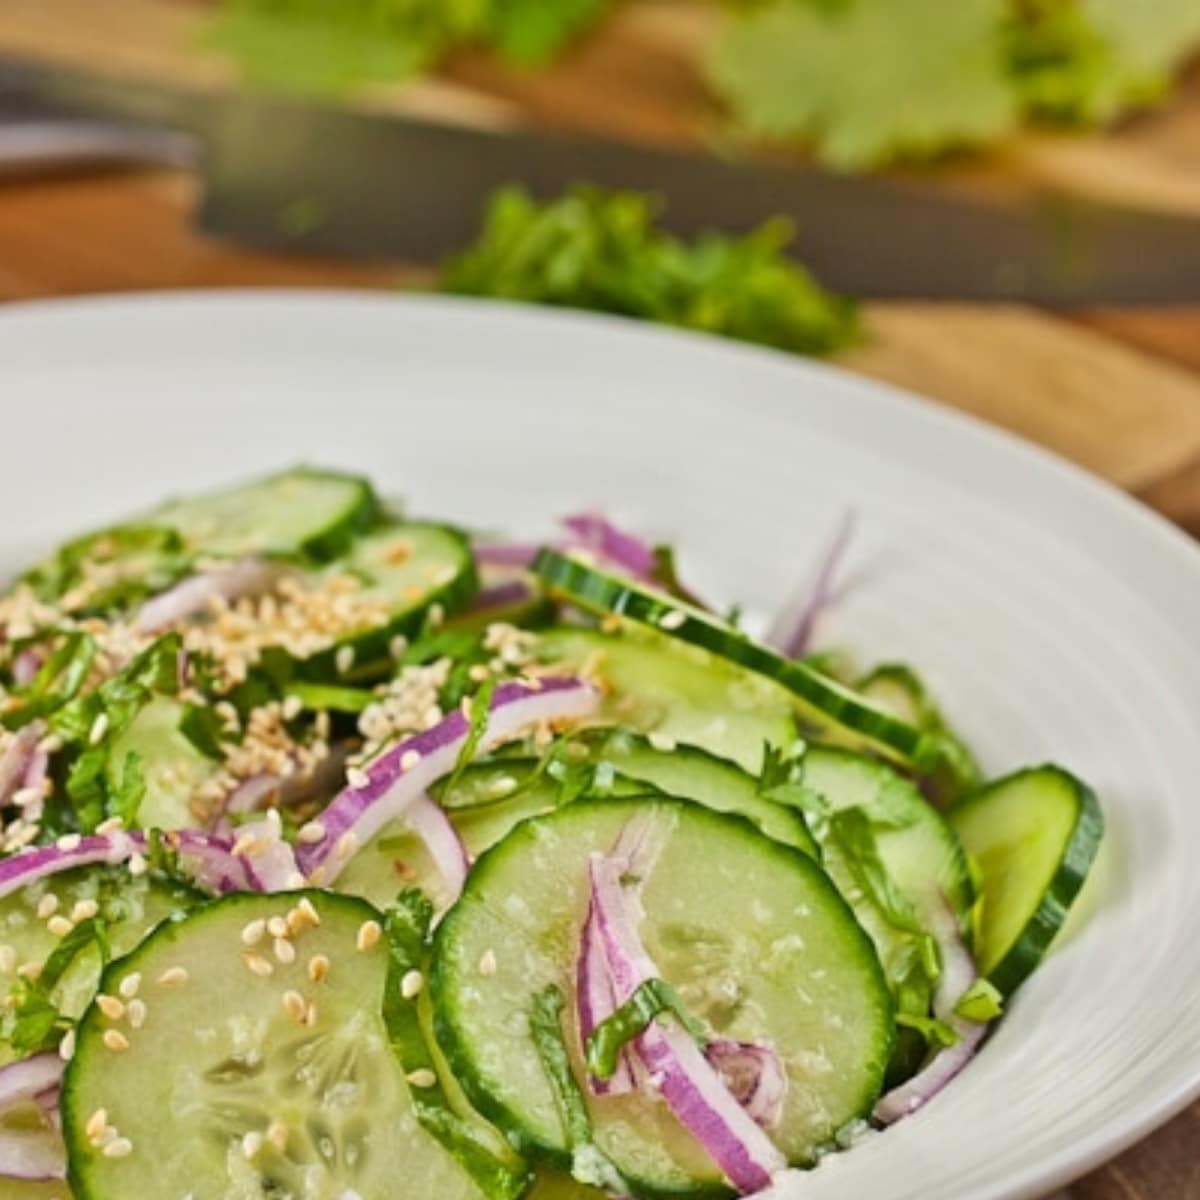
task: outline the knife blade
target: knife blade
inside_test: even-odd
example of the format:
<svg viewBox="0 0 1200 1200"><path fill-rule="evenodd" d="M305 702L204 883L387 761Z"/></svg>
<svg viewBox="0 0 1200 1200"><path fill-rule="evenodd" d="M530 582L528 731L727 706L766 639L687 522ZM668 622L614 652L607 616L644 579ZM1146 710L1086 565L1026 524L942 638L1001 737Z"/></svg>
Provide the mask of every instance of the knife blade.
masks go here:
<svg viewBox="0 0 1200 1200"><path fill-rule="evenodd" d="M0 61L0 93L56 111L188 133L202 143L200 224L213 233L265 247L352 257L431 262L466 245L478 230L484 198L496 186L519 181L539 196L555 195L576 182L656 192L665 202L664 224L682 235L708 230L745 231L768 217L785 214L799 229L798 253L827 285L863 297L1024 301L1052 305L1170 303L1200 301L1200 219L1045 193L1020 201L953 194L935 184L887 177L845 177L810 167L738 161L531 129L497 131L380 114L267 94L189 90L6 59Z"/></svg>

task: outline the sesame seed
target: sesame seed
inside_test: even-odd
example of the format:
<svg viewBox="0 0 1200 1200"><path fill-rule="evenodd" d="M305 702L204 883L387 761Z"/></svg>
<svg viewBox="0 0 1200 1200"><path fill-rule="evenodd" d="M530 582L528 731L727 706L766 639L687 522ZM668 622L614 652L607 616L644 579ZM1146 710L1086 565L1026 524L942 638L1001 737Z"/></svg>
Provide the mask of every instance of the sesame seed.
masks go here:
<svg viewBox="0 0 1200 1200"><path fill-rule="evenodd" d="M133 1143L127 1138L119 1137L105 1144L102 1153L107 1158L114 1159L128 1157L133 1152Z"/></svg>
<svg viewBox="0 0 1200 1200"><path fill-rule="evenodd" d="M104 737L108 730L109 724L109 719L107 713L101 712L95 719L90 729L88 737L89 744L93 746L97 745Z"/></svg>
<svg viewBox="0 0 1200 1200"><path fill-rule="evenodd" d="M479 961L478 967L480 975L492 977L496 972L497 968L497 959L493 950L490 948L484 952Z"/></svg>
<svg viewBox="0 0 1200 1200"><path fill-rule="evenodd" d="M442 604L436 603L430 606L428 610L427 619L428 624L431 629L435 629L439 627L444 623L445 617L445 610Z"/></svg>
<svg viewBox="0 0 1200 1200"><path fill-rule="evenodd" d="M460 711L464 718L469 721L473 718L473 701L471 696L464 696L461 700L459 705Z"/></svg>
<svg viewBox="0 0 1200 1200"><path fill-rule="evenodd" d="M94 1111L85 1125L84 1132L89 1139L99 1139L108 1125L107 1110L102 1107Z"/></svg>
<svg viewBox="0 0 1200 1200"><path fill-rule="evenodd" d="M273 966L268 960L259 954L243 954L243 961L246 967L257 976L265 978L273 973Z"/></svg>
<svg viewBox="0 0 1200 1200"><path fill-rule="evenodd" d="M8 944L0 945L0 974L11 974L15 968L17 955L14 947Z"/></svg>
<svg viewBox="0 0 1200 1200"><path fill-rule="evenodd" d="M358 840L354 832L348 831L340 837L335 847L335 856L340 862L348 859L358 850Z"/></svg>
<svg viewBox="0 0 1200 1200"><path fill-rule="evenodd" d="M41 975L43 967L42 963L32 961L28 961L17 967L16 974L20 977L30 981L34 981Z"/></svg>
<svg viewBox="0 0 1200 1200"><path fill-rule="evenodd" d="M487 666L481 663L478 663L471 666L468 670L468 677L472 682L481 683L487 680L490 676L490 672Z"/></svg>
<svg viewBox="0 0 1200 1200"><path fill-rule="evenodd" d="M251 921L243 927L241 934L241 942L248 947L256 946L263 938L267 924L263 919L259 918Z"/></svg>
<svg viewBox="0 0 1200 1200"><path fill-rule="evenodd" d="M298 830L297 837L301 843L314 844L323 840L326 834L325 826L318 821L309 821Z"/></svg>
<svg viewBox="0 0 1200 1200"><path fill-rule="evenodd" d="M663 752L670 752L676 749L677 743L675 738L667 734L656 731L652 731L647 736L647 740L654 749Z"/></svg>
<svg viewBox="0 0 1200 1200"><path fill-rule="evenodd" d="M58 1053L60 1058L65 1062L70 1060L74 1053L76 1042L76 1032L73 1027L65 1033L58 1046Z"/></svg>
<svg viewBox="0 0 1200 1200"><path fill-rule="evenodd" d="M622 626L621 618L615 614L607 614L601 621L601 630L606 633L613 633L618 632Z"/></svg>
<svg viewBox="0 0 1200 1200"><path fill-rule="evenodd" d="M248 1161L253 1160L261 1151L264 1139L262 1134L257 1131L250 1131L245 1134L242 1140L242 1155Z"/></svg>
<svg viewBox="0 0 1200 1200"><path fill-rule="evenodd" d="M97 901L89 898L80 900L72 907L71 920L76 923L92 919L97 916L99 909Z"/></svg>
<svg viewBox="0 0 1200 1200"><path fill-rule="evenodd" d="M128 1050L130 1044L127 1038L120 1031L113 1029L105 1030L102 1041L109 1050L116 1052L123 1052Z"/></svg>
<svg viewBox="0 0 1200 1200"><path fill-rule="evenodd" d="M266 924L266 931L274 938L281 938L287 936L288 930L286 918L282 916L277 915L271 917Z"/></svg>
<svg viewBox="0 0 1200 1200"><path fill-rule="evenodd" d="M119 816L113 816L108 818L96 827L96 833L102 835L107 836L120 832L124 827L124 820Z"/></svg>
<svg viewBox="0 0 1200 1200"><path fill-rule="evenodd" d="M686 614L677 609L672 609L663 614L658 620L659 627L669 631L678 629L686 622Z"/></svg>
<svg viewBox="0 0 1200 1200"><path fill-rule="evenodd" d="M335 657L335 664L338 673L343 675L347 673L352 669L355 659L355 648L351 645L344 645L337 650Z"/></svg>
<svg viewBox="0 0 1200 1200"><path fill-rule="evenodd" d="M293 720L303 711L303 704L300 698L294 695L289 695L284 700L281 707L281 714L285 720Z"/></svg>
<svg viewBox="0 0 1200 1200"><path fill-rule="evenodd" d="M395 635L390 639L388 648L390 657L394 659L398 659L402 657L407 650L409 643L407 638L403 635Z"/></svg>
<svg viewBox="0 0 1200 1200"><path fill-rule="evenodd" d="M144 875L148 868L147 862L143 855L137 852L131 855L128 865L131 876L138 877Z"/></svg>
<svg viewBox="0 0 1200 1200"><path fill-rule="evenodd" d="M356 944L358 951L363 952L368 950L377 944L381 938L382 932L380 924L374 920L368 920L361 925L357 933Z"/></svg>
<svg viewBox="0 0 1200 1200"><path fill-rule="evenodd" d="M161 987L174 988L180 987L186 983L189 977L187 969L181 966L172 966L159 975L157 982Z"/></svg>
<svg viewBox="0 0 1200 1200"><path fill-rule="evenodd" d="M314 1027L317 1022L318 1010L315 1001L308 1003L304 1018L304 1024L309 1027Z"/></svg>
<svg viewBox="0 0 1200 1200"><path fill-rule="evenodd" d="M346 776L347 781L350 786L356 789L361 789L367 787L371 782L369 773L365 770L359 767L352 766L347 769Z"/></svg>
<svg viewBox="0 0 1200 1200"><path fill-rule="evenodd" d="M78 849L82 840L81 835L75 833L64 835L56 840L56 848L65 852L72 852Z"/></svg>
<svg viewBox="0 0 1200 1200"><path fill-rule="evenodd" d="M420 994L424 987L425 980L423 974L418 970L410 970L403 977L401 981L401 996L407 1000L413 1000Z"/></svg>
<svg viewBox="0 0 1200 1200"><path fill-rule="evenodd" d="M330 960L324 954L317 954L310 959L307 966L307 973L310 980L315 983L323 981L328 975L330 968Z"/></svg>
<svg viewBox="0 0 1200 1200"><path fill-rule="evenodd" d="M144 1025L148 1012L147 1006L144 1001L137 999L132 999L127 1006L127 1014L129 1018L130 1024L133 1029L139 1029Z"/></svg>
<svg viewBox="0 0 1200 1200"><path fill-rule="evenodd" d="M282 994L281 1000L284 1010L291 1019L298 1023L304 1023L308 1010L308 1006L301 994L293 989L289 989Z"/></svg>
<svg viewBox="0 0 1200 1200"><path fill-rule="evenodd" d="M276 958L280 963L285 965L293 963L296 957L296 953L295 948L291 942L285 938L276 938L273 945L273 950Z"/></svg>
<svg viewBox="0 0 1200 1200"><path fill-rule="evenodd" d="M266 1137L276 1151L281 1154L286 1152L289 1136L288 1126L281 1120L273 1119L268 1127Z"/></svg>
<svg viewBox="0 0 1200 1200"><path fill-rule="evenodd" d="M118 998L101 993L96 996L96 1004L104 1016L111 1020L121 1020L126 1014L126 1005Z"/></svg>
<svg viewBox="0 0 1200 1200"><path fill-rule="evenodd" d="M47 922L47 928L50 933L57 938L63 938L75 928L74 923L69 919L60 915L54 915Z"/></svg>
<svg viewBox="0 0 1200 1200"><path fill-rule="evenodd" d="M413 1087L421 1089L427 1089L436 1085L438 1076L430 1069L422 1068L411 1072L406 1075L407 1082Z"/></svg>
<svg viewBox="0 0 1200 1200"><path fill-rule="evenodd" d="M404 771L412 770L421 760L421 752L414 748L406 751L401 755L400 762L401 769Z"/></svg>
<svg viewBox="0 0 1200 1200"><path fill-rule="evenodd" d="M119 994L127 1000L136 996L140 986L142 977L139 972L133 972L123 978L118 988Z"/></svg>
<svg viewBox="0 0 1200 1200"><path fill-rule="evenodd" d="M32 785L18 789L12 795L12 802L16 807L24 809L44 798L45 794L41 785Z"/></svg>
<svg viewBox="0 0 1200 1200"><path fill-rule="evenodd" d="M38 918L44 921L55 914L59 906L59 898L56 894L48 893L39 900L36 910Z"/></svg>

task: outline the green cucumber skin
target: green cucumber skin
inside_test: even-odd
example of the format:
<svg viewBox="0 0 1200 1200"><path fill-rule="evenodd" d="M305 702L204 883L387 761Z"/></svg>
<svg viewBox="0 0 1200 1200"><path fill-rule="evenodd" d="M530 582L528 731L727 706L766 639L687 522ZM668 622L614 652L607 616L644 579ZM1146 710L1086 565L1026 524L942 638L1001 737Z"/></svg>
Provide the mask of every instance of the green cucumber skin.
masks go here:
<svg viewBox="0 0 1200 1200"><path fill-rule="evenodd" d="M878 744L883 750L923 770L935 766L942 754L937 739L871 705L847 688L798 661L790 661L754 642L745 635L665 595L659 596L618 578L608 576L551 549L541 549L531 569L552 588L561 589L586 607L624 616L701 647L779 683L835 723Z"/></svg>
<svg viewBox="0 0 1200 1200"><path fill-rule="evenodd" d="M1041 963L1064 924L1070 909L1082 888L1098 852L1105 828L1103 812L1094 791L1070 772L1052 763L1025 769L993 782L958 802L949 812L951 824L971 808L989 802L1004 788L1024 783L1040 776L1054 779L1073 793L1077 806L1076 821L1049 887L1018 938L988 975L989 981L1006 997L1011 995ZM970 844L964 839L967 851L971 852Z"/></svg>
<svg viewBox="0 0 1200 1200"><path fill-rule="evenodd" d="M480 1078L468 1038L462 1035L449 1015L455 1008L453 981L447 976L449 954L439 953L439 947L453 938L457 921L463 919L463 908L453 908L446 914L436 932L428 985L434 1006L436 1039L449 1065L474 1108L501 1131L523 1156L552 1170L570 1174L570 1153L532 1133L506 1103L492 1094ZM896 1047L896 1031L890 990L872 944L854 916L853 911L822 870L803 850L769 838L743 815L712 810L662 793L621 799L701 810L711 821L725 823L730 830L749 834L770 853L803 864L801 870L818 879L827 891L827 900L844 914L847 932L860 943L874 979L874 990L880 1003L886 1007L886 1032L878 1050L878 1084L866 1098L858 1115L868 1115L883 1084L885 1069ZM695 1183L677 1188L664 1187L652 1180L629 1178L638 1196L646 1200L728 1200L735 1194L724 1184ZM505 852L506 838L483 853L476 861L470 877L478 884ZM619 803L614 799L579 799L567 807L571 810ZM530 817L513 827L510 836L544 818Z"/></svg>

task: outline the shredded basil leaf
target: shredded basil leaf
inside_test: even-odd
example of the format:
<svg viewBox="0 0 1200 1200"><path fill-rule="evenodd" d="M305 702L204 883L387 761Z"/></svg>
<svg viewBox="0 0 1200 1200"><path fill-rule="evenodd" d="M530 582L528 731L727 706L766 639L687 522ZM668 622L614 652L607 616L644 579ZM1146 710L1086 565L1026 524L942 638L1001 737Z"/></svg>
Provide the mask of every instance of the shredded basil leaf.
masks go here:
<svg viewBox="0 0 1200 1200"><path fill-rule="evenodd" d="M920 1034L930 1046L950 1047L959 1041L957 1033L946 1023L931 1017L922 1016L909 1012L897 1012L895 1019L898 1026L911 1029Z"/></svg>
<svg viewBox="0 0 1200 1200"><path fill-rule="evenodd" d="M608 1080L614 1075L624 1048L643 1034L654 1020L665 1015L673 1016L700 1045L707 1045L708 1037L705 1028L688 1013L675 989L664 980L655 978L642 983L628 1000L595 1028L586 1043L586 1060L588 1069L597 1079Z"/></svg>

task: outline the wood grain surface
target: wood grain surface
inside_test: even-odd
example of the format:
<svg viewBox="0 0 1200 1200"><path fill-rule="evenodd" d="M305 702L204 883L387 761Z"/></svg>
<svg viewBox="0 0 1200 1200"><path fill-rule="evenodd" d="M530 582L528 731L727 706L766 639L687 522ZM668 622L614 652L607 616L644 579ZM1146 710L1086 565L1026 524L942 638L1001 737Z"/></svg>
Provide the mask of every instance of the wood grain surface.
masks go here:
<svg viewBox="0 0 1200 1200"><path fill-rule="evenodd" d="M1026 307L904 303L868 306L866 341L840 358L849 369L911 388L1048 446L1137 495L1200 536L1200 307L1051 313ZM432 278L427 266L388 262L367 265L281 256L201 237L190 226L197 182L186 174L167 171L129 171L0 184L0 301L151 288L267 285L385 287L422 286ZM705 143L720 129L720 117L689 63L713 34L712 12L688 0L636 0L606 30L550 71L538 75L507 72L479 53L457 55L440 78L408 87L374 89L361 104L498 127L532 122L659 143ZM1021 136L988 156L943 172L946 187L1016 191L1048 185L1200 215L1200 72L1193 72L1173 105L1130 121L1111 134L1081 137ZM137 76L223 87L233 79L227 62L196 49L197 31L209 13L204 0L0 0L0 52L17 52ZM1073 1184L1055 1200L1200 1200L1200 1104L1107 1166Z"/></svg>

